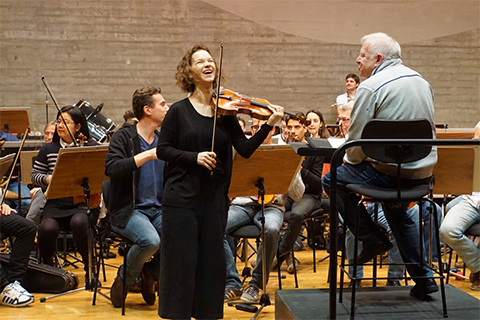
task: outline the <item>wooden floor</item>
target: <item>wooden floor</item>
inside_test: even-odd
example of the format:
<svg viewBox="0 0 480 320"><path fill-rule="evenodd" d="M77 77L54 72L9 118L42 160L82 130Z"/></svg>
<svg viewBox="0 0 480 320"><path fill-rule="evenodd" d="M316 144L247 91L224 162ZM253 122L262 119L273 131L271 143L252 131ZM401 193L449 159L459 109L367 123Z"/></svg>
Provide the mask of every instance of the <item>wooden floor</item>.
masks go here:
<svg viewBox="0 0 480 320"><path fill-rule="evenodd" d="M126 302L126 315L121 317L121 310L113 308L109 300L102 296L98 296L96 305L92 306L93 292L83 290L79 292L71 293L54 298L41 303L39 298L49 296L48 294L35 294L35 302L24 308L11 308L0 306L0 319L15 320L13 319L32 320L55 319L69 320L74 319L107 319L111 320L118 319L158 319L157 309L158 305L149 306L144 303L140 293L129 293ZM300 289L315 288L328 288L327 280L328 259L320 263L317 262L317 272L313 273L312 251L309 247L295 254L301 262L298 271L299 285ZM254 314L236 310L236 309L225 304L224 319L250 319ZM473 291L469 289L471 283L467 280L455 280L451 278L449 283L480 300L480 291ZM275 305L265 307L258 319L274 319L275 313ZM277 277L271 277L267 289L273 302L275 293L278 288ZM109 287L115 278L116 268L107 266L107 281L102 285ZM294 289L294 276L287 274L287 278L283 282L283 289ZM105 260L113 266L118 266L123 259L118 255L117 258ZM84 282L83 272L77 271L71 267L66 268L79 276L82 286ZM317 251L317 261L327 255L325 250ZM386 266L379 271L383 277L386 272ZM243 268L243 263L237 263L240 273ZM370 281L362 281L363 286L371 285ZM101 289L106 294L110 293L108 289ZM365 272L367 277L370 271L366 269ZM379 281L379 285L385 285L383 281Z"/></svg>

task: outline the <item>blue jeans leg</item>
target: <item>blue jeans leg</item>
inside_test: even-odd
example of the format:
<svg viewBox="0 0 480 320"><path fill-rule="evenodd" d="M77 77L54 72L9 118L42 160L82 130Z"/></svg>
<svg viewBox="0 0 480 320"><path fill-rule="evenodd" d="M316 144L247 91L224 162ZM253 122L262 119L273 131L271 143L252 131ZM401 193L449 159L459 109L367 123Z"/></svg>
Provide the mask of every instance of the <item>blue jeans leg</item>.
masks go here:
<svg viewBox="0 0 480 320"><path fill-rule="evenodd" d="M135 209L125 228L112 227L114 231L133 242L135 243L128 252L127 259L127 278L124 282L128 285L133 285L136 279L139 275L145 262L159 250L160 244L161 216L161 208L150 208L148 209ZM122 271L118 274L122 275Z"/></svg>
<svg viewBox="0 0 480 320"><path fill-rule="evenodd" d="M268 283L268 279L272 263L277 252L278 245L279 233L283 220L284 215L282 211L275 207L265 207L265 239L263 239L262 244L259 249L257 255L257 262L255 267L252 272L252 280L248 283L262 289L263 289L262 265L263 263L262 254L262 250L266 249L266 276L265 283ZM254 219L254 223L261 229L261 212L257 212Z"/></svg>
<svg viewBox="0 0 480 320"><path fill-rule="evenodd" d="M233 253L229 244L226 238L224 240L224 244L226 263L226 269L227 275L226 284L226 288L233 288L231 287L237 288L242 287L242 285L233 255Z"/></svg>

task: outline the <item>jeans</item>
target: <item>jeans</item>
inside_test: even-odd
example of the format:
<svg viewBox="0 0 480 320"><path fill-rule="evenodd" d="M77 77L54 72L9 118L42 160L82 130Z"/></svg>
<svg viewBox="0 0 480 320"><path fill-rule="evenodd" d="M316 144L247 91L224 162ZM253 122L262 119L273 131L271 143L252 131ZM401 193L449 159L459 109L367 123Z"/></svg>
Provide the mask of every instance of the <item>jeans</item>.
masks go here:
<svg viewBox="0 0 480 320"><path fill-rule="evenodd" d="M350 230L354 230L355 224L355 218L358 213L358 221L359 225L357 237L362 241L376 239L375 241L388 241L388 239L379 226L375 225L368 213L365 207L361 206L357 212L357 205L360 198L358 195L351 193L346 189L346 185L352 183L387 188L395 188L397 184L397 179L393 177L378 171L368 162L365 161L357 165L345 164L337 168L337 197L336 201L339 211ZM386 204L384 207L385 216L391 228L403 260L406 263L416 263L420 262L420 249L419 230L415 222L407 213L407 203L403 203L399 205L395 204ZM416 264L407 264L407 270L412 277L422 277L427 275L427 268ZM411 187L417 185L429 183L430 178L426 179L412 180L402 180L402 187ZM322 180L322 184L326 193L330 195L330 173L327 173ZM416 283L418 279L413 278Z"/></svg>
<svg viewBox="0 0 480 320"><path fill-rule="evenodd" d="M29 257L34 244L35 237L37 232L37 227L33 222L29 221L17 214L11 213L9 216L0 214L0 231L1 237L11 236L12 237L16 237L11 249L9 269L7 273L4 272L0 262L0 291L2 291L5 286L17 280L21 282L28 268Z"/></svg>
<svg viewBox="0 0 480 320"><path fill-rule="evenodd" d="M294 201L288 197L287 203L285 205L287 211L291 211L288 217L287 222L288 222L287 231L280 241L279 248L279 255L282 256L287 253L291 251L294 244L301 231L303 220L316 208L320 207L320 202L317 196L310 194L304 194L302 198L298 201Z"/></svg>
<svg viewBox="0 0 480 320"><path fill-rule="evenodd" d="M23 216L25 216L30 206L31 201L30 196L30 189L26 186L20 183L20 187L21 195L27 199L23 199L20 201L21 209L20 211L18 207L16 201L9 201L9 204L13 204L12 208L16 209L19 214ZM12 178L10 181L9 185L8 190L14 192L18 194L19 183L18 178Z"/></svg>
<svg viewBox="0 0 480 320"><path fill-rule="evenodd" d="M226 264L226 288L240 288L242 287L242 283L239 277L239 273L238 273L232 250L229 243L228 244L227 236L228 238L227 234L224 239L224 245Z"/></svg>
<svg viewBox="0 0 480 320"><path fill-rule="evenodd" d="M479 272L480 270L480 249L463 233L474 224L480 223L480 208L476 208L469 203L464 197L457 197L460 199L447 213L440 228L440 237L451 247L455 250L465 263L472 273Z"/></svg>
<svg viewBox="0 0 480 320"><path fill-rule="evenodd" d="M162 221L162 208L142 208L140 209L135 209L127 224L124 228L120 228L112 226L113 230L122 236L128 239L134 243L128 252L127 259L127 279L123 281L129 286L134 284L141 271L144 264L147 260L159 250L160 246L160 237ZM123 272L119 270L119 275L122 276Z"/></svg>
<svg viewBox="0 0 480 320"><path fill-rule="evenodd" d="M264 213L265 215L265 237L258 251L256 265L252 272L252 280L248 283L263 290L262 263L262 251L264 247L266 251L266 276L265 283L268 283L269 272L278 248L279 231L283 222L283 212L279 209L275 207L265 207ZM246 225L254 224L261 228L261 209L259 205L247 206L231 205L229 209L228 214L226 230L227 236L239 228ZM236 280L229 280L230 277L239 279L238 271L234 262L232 263L233 259L231 251L229 258L225 249L227 264L227 283L236 283ZM226 243L224 240L224 246L227 250Z"/></svg>

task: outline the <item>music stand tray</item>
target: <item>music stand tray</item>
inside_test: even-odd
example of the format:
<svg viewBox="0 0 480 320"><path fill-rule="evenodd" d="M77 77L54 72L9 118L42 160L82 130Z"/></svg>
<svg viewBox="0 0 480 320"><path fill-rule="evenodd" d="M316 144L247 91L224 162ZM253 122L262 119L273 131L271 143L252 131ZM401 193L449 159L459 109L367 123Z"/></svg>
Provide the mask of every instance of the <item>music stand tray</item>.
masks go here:
<svg viewBox="0 0 480 320"><path fill-rule="evenodd" d="M52 175L52 179L45 193L46 199L52 199L79 196L84 195L84 189L82 185L83 181L87 178L89 183L92 194L100 194L102 190L102 183L106 178L104 173L105 161L108 151L108 146L104 145L93 146L74 148L65 148L60 150L56 164Z"/></svg>
<svg viewBox="0 0 480 320"><path fill-rule="evenodd" d="M260 178L264 178L264 183L265 189L268 194L285 194L292 183L295 175L301 168L303 157L299 157L295 152L290 145L261 145L250 158L246 159L235 153L233 164L231 184L229 192L229 197L252 196L257 195L258 190L255 184Z"/></svg>
<svg viewBox="0 0 480 320"><path fill-rule="evenodd" d="M15 154L12 153L0 158L0 178L3 179L3 178L7 173L13 162L15 157Z"/></svg>
<svg viewBox="0 0 480 320"><path fill-rule="evenodd" d="M6 132L5 127L6 125L9 133L23 133L26 129L26 128L30 126L29 117L29 108L0 108L0 130Z"/></svg>

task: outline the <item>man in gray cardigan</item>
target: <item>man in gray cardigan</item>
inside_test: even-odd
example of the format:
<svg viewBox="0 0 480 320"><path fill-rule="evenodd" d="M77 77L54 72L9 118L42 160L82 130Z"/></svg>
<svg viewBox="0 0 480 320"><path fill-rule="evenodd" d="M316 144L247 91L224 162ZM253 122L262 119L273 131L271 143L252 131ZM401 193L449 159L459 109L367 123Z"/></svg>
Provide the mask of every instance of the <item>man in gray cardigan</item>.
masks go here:
<svg viewBox="0 0 480 320"><path fill-rule="evenodd" d="M400 44L385 33L374 33L364 36L361 41L362 47L356 61L359 66L360 76L367 78L357 89L347 141L359 139L366 123L373 119L408 120L424 118L430 121L434 135L434 117L433 92L428 82L417 72L403 65ZM373 222L364 207L357 213L358 196L349 196L345 186L350 183L389 188L396 186L395 166L384 163L373 162L365 155L360 147L354 147L347 150L344 160L345 164L337 169L338 176L337 187L338 194L337 201L338 208L350 230L355 230L355 215L359 214L359 230L357 236L363 243L363 249L358 258L359 265L365 263L377 255L389 250L392 246L387 236ZM396 239L403 259L406 263L420 261L420 249L419 232L414 221L406 213L406 205L396 206L388 204L384 206L385 215ZM403 166L402 175L407 187L428 183L432 174L433 167L437 160L436 148L433 148L431 153L424 159ZM434 279L414 278L416 284L409 293L423 301L427 294L439 291ZM416 265L407 264L407 269L412 277L427 275L427 269ZM330 195L330 173L321 180L325 191Z"/></svg>

